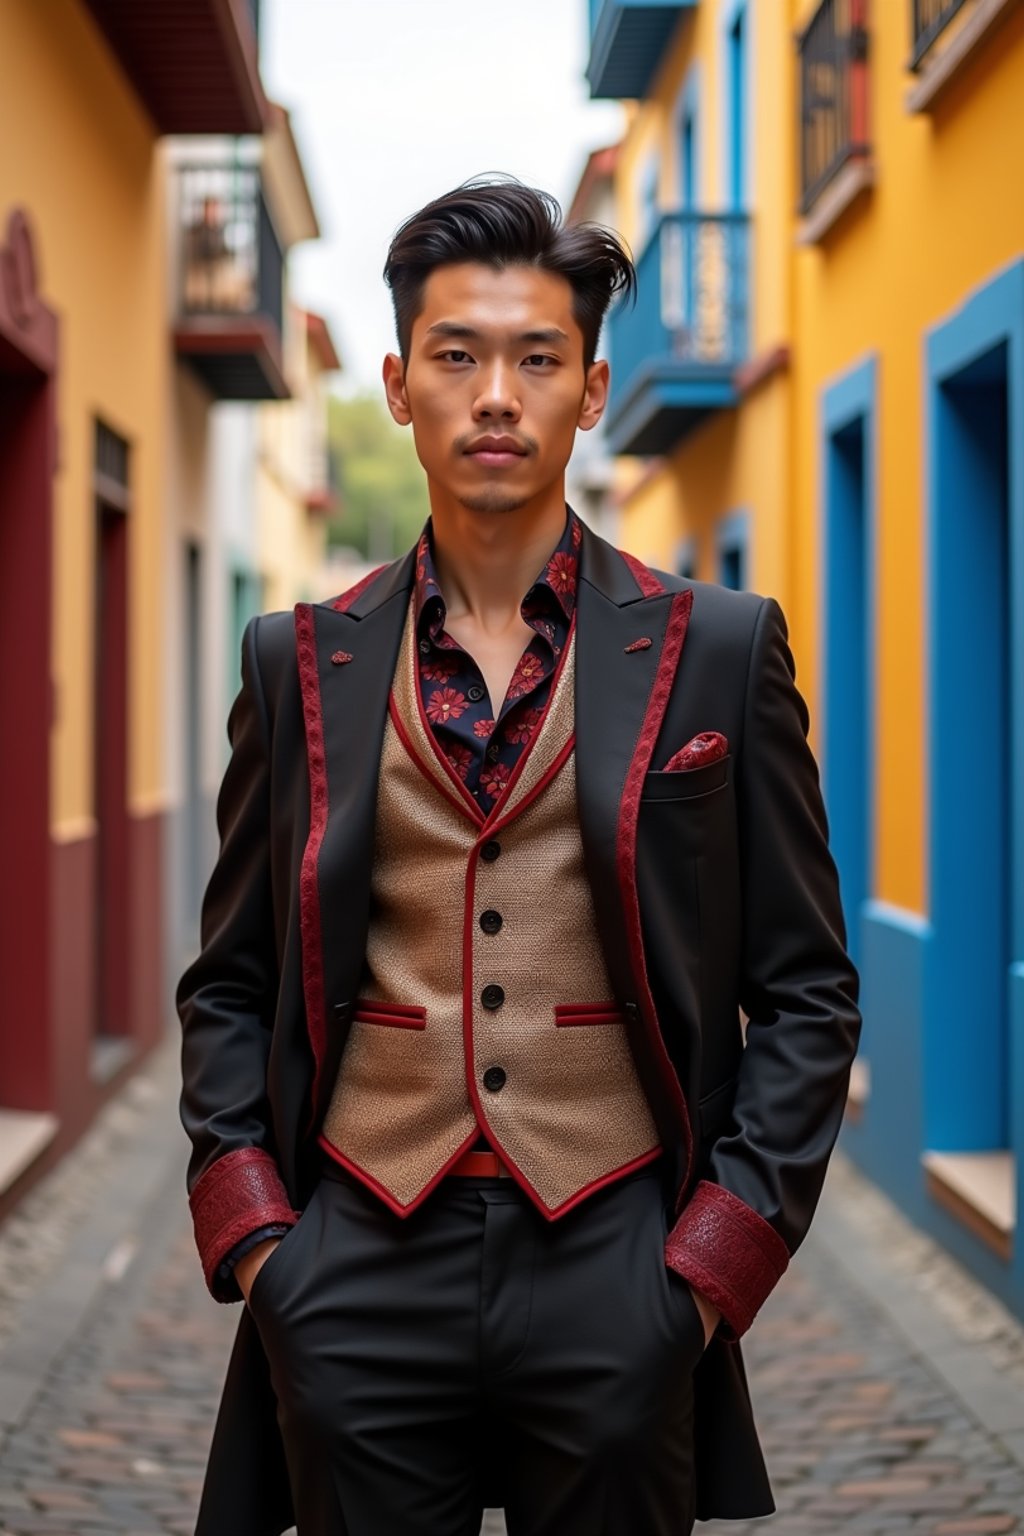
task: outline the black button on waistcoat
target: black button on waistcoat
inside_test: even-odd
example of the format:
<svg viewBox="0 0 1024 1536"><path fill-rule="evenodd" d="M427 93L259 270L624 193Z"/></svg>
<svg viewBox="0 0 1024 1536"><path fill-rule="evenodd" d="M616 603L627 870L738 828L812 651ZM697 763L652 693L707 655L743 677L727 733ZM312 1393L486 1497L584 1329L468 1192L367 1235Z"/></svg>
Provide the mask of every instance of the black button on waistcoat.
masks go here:
<svg viewBox="0 0 1024 1536"><path fill-rule="evenodd" d="M496 761L500 755L500 744L496 742L491 742L486 749L486 756L488 760L492 762Z"/></svg>
<svg viewBox="0 0 1024 1536"><path fill-rule="evenodd" d="M423 654L429 654L431 647L431 642L425 638L421 638L418 643L418 649Z"/></svg>
<svg viewBox="0 0 1024 1536"><path fill-rule="evenodd" d="M501 1006L505 998L504 989L498 984L487 984L481 992L481 1002L484 1007L491 1010L496 1009Z"/></svg>
<svg viewBox="0 0 1024 1536"><path fill-rule="evenodd" d="M482 859L488 862L494 861L499 855L501 851L501 845L497 840L491 839L483 844L480 850L480 855Z"/></svg>
<svg viewBox="0 0 1024 1536"><path fill-rule="evenodd" d="M481 929L486 933L491 934L497 933L501 927L503 922L502 915L494 909L487 909L480 914L479 921Z"/></svg>
<svg viewBox="0 0 1024 1536"><path fill-rule="evenodd" d="M484 688L477 683L468 687L467 692L467 696L471 701L476 702L482 699L484 695Z"/></svg>
<svg viewBox="0 0 1024 1536"><path fill-rule="evenodd" d="M488 1091L497 1092L503 1087L506 1081L506 1072L499 1066L492 1066L486 1070L483 1076L483 1082Z"/></svg>

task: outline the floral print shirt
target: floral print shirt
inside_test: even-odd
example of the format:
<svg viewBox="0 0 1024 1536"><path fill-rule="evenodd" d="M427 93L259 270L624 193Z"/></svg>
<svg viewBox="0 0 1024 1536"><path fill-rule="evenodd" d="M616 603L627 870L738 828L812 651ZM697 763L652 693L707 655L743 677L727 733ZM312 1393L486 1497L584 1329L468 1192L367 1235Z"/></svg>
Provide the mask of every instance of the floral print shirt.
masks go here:
<svg viewBox="0 0 1024 1536"><path fill-rule="evenodd" d="M540 722L549 697L551 681L567 639L575 604L581 525L575 512L569 506L560 540L521 601L520 613L535 635L524 648L496 717L479 665L445 628L446 606L434 566L432 521L429 517L418 541L414 604L419 666L419 685L425 719L453 769L472 792L484 815L490 811L511 775L512 768Z"/></svg>

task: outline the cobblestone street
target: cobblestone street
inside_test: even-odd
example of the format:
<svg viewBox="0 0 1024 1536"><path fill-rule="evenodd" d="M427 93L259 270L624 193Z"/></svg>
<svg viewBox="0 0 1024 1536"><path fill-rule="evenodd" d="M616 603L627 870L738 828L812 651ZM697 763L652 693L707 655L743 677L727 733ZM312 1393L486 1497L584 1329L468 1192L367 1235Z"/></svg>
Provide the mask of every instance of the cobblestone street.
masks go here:
<svg viewBox="0 0 1024 1536"><path fill-rule="evenodd" d="M239 1310L212 1304L202 1283L183 1190L184 1137L176 1116L177 1037L173 1037L92 1128L69 1169L43 1181L0 1230L0 1530L14 1536L190 1534L221 1381ZM708 1536L850 1532L878 1536L903 1530L949 1536L1024 1531L1024 1335L1005 1311L914 1230L837 1155L814 1230L747 1337L745 1354L779 1509L771 1521L698 1525ZM489 1515L486 1530L502 1530L499 1517Z"/></svg>

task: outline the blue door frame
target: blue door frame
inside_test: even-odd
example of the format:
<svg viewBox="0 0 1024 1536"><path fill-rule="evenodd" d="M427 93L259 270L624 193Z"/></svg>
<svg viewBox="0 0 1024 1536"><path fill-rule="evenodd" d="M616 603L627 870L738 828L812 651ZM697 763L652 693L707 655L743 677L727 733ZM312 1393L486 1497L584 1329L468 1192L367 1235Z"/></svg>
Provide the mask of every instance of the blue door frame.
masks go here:
<svg viewBox="0 0 1024 1536"><path fill-rule="evenodd" d="M926 453L929 548L929 857L932 930L926 973L924 1084L926 1146L941 1150L981 1150L1008 1145L1019 1160L1024 1140L1024 565L1024 260L1018 260L973 293L953 316L931 330L926 339ZM1014 1263L1020 1281L1024 1272L1019 1242Z"/></svg>
<svg viewBox="0 0 1024 1536"><path fill-rule="evenodd" d="M876 399L877 361L871 355L822 391L820 423L822 459L821 505L823 509L822 551L823 679L820 702L823 783L830 826L830 842L839 872L851 956L861 964L861 918L873 892L874 796L875 613L874 592L877 455ZM866 1023L860 1050L869 1057L869 1027Z"/></svg>

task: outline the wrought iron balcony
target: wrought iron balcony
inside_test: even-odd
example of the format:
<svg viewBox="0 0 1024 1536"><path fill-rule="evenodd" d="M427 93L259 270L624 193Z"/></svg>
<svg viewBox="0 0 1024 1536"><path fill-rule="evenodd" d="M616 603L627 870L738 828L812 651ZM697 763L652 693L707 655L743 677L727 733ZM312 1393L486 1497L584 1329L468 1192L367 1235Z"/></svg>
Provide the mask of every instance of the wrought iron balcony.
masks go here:
<svg viewBox="0 0 1024 1536"><path fill-rule="evenodd" d="M269 116L258 67L259 0L83 0L162 134L261 134Z"/></svg>
<svg viewBox="0 0 1024 1536"><path fill-rule="evenodd" d="M682 12L696 7L697 0L589 0L591 47L587 76L593 98L640 98L644 96Z"/></svg>
<svg viewBox="0 0 1024 1536"><path fill-rule="evenodd" d="M918 70L932 45L964 4L964 0L911 0L912 53L910 63L912 69Z"/></svg>
<svg viewBox="0 0 1024 1536"><path fill-rule="evenodd" d="M800 211L805 214L822 191L849 160L869 155L867 120L868 99L868 40L866 24L866 0L822 0L799 41L801 84L801 166Z"/></svg>
<svg viewBox="0 0 1024 1536"><path fill-rule="evenodd" d="M219 399L252 400L283 399L289 395L282 368L283 253L264 199L260 170L254 165L227 166L210 164L179 168L180 288L175 347Z"/></svg>
<svg viewBox="0 0 1024 1536"><path fill-rule="evenodd" d="M748 218L746 214L681 212L662 215L637 263L638 291L636 308L619 303L608 319L612 382L605 425L612 452L646 455L668 452L711 412L734 406L737 399L733 371L746 360L748 349Z"/></svg>

